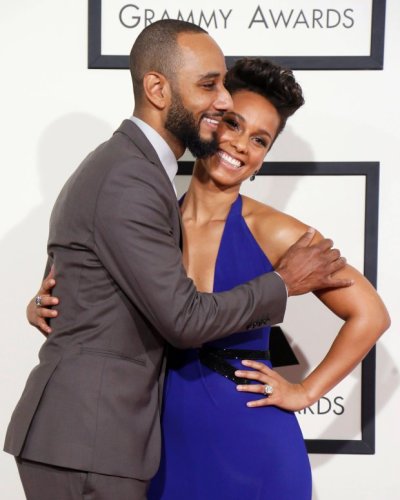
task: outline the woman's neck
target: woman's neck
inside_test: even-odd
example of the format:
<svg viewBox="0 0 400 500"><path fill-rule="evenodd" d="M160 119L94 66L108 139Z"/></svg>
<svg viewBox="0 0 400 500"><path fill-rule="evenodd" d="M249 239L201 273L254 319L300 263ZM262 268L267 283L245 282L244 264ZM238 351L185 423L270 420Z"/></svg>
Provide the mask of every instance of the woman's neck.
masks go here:
<svg viewBox="0 0 400 500"><path fill-rule="evenodd" d="M225 221L228 215L231 206L238 196L240 186L227 187L218 185L212 180L201 166L201 160L196 160L191 181L181 208L183 222L191 222L200 225L215 221Z"/></svg>

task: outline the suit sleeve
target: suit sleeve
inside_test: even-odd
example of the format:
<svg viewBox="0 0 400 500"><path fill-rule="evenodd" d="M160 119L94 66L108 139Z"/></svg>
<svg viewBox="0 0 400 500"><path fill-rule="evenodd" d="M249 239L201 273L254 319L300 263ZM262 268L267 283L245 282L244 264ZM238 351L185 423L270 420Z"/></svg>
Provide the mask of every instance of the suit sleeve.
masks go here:
<svg viewBox="0 0 400 500"><path fill-rule="evenodd" d="M157 167L144 160L137 160L133 169L131 164L121 165L107 177L99 194L95 216L95 249L104 266L130 300L170 344L180 348L194 347L237 331L249 330L282 321L286 305L286 292L284 283L276 273L269 273L226 292L215 294L197 292L193 282L187 276L182 263L182 254L174 239L170 210L175 209L165 186L166 181Z"/></svg>
<svg viewBox="0 0 400 500"><path fill-rule="evenodd" d="M52 266L53 262L52 258L49 255L46 262L44 273L43 276L43 281L46 278L50 271Z"/></svg>

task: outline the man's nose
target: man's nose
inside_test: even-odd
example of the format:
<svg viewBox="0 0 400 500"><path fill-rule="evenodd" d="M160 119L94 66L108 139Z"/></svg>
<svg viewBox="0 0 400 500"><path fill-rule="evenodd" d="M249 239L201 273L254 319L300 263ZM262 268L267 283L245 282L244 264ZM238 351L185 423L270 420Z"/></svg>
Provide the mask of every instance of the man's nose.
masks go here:
<svg viewBox="0 0 400 500"><path fill-rule="evenodd" d="M231 96L227 89L223 86L221 86L221 88L218 94L218 96L215 102L215 107L220 111L224 111L224 112L232 109L233 107L232 97Z"/></svg>

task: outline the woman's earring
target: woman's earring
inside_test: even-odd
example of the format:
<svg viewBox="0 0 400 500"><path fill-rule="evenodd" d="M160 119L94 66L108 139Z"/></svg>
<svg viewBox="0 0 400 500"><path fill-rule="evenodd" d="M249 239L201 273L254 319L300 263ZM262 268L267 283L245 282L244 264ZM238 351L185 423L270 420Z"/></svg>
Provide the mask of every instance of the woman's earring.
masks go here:
<svg viewBox="0 0 400 500"><path fill-rule="evenodd" d="M257 169L251 176L250 179L250 181L254 181L255 179L256 174L257 176L258 171Z"/></svg>

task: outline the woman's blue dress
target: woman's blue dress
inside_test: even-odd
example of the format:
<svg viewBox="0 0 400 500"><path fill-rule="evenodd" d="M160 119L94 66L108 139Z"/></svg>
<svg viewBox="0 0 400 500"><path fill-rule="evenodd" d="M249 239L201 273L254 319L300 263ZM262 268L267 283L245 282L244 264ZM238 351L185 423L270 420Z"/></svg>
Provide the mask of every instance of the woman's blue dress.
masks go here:
<svg viewBox="0 0 400 500"><path fill-rule="evenodd" d="M207 367L200 360L197 348L183 351L174 351L171 360L166 379L162 417L163 441L162 457L159 471L151 483L148 498L154 500L311 500L311 470L303 438L295 414L275 407L248 408L245 402L258 398L255 394L237 392L235 383ZM217 257L214 280L214 292L226 291L273 269L271 264L253 237L242 215L242 199L240 195L231 207L224 229ZM233 334L226 338L206 344L211 348L268 350L270 327L264 327L250 332ZM231 365L242 367L240 360L228 360ZM270 361L263 361L270 366Z"/></svg>

